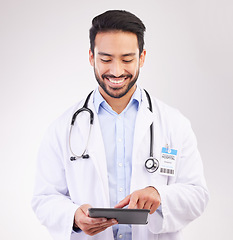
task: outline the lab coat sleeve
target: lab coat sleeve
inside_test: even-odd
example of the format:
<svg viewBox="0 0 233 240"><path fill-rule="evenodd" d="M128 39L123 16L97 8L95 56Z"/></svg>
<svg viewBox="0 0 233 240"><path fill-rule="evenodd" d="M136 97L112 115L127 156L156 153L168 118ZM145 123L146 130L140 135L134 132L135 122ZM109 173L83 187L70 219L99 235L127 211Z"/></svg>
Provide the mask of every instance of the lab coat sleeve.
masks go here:
<svg viewBox="0 0 233 240"><path fill-rule="evenodd" d="M79 206L75 205L70 198L65 175L65 171L62 157L63 155L57 135L56 131L54 127L50 127L43 141L38 154L37 170L35 182L35 186L34 193L32 201L32 207L36 215L41 223L46 226L53 238L57 240L66 240L70 239L71 234L73 225L74 216L75 212Z"/></svg>
<svg viewBox="0 0 233 240"><path fill-rule="evenodd" d="M206 207L209 197L203 172L203 168L201 158L197 148L197 143L189 121L184 121L181 128L175 134L175 139L179 138L178 135L182 137L181 146L178 160L176 165L177 173L175 177L168 177L168 185L155 186L161 197L161 212L157 211L153 214L150 217L149 229L154 233L167 233L176 232L182 229L189 223L201 215Z"/></svg>

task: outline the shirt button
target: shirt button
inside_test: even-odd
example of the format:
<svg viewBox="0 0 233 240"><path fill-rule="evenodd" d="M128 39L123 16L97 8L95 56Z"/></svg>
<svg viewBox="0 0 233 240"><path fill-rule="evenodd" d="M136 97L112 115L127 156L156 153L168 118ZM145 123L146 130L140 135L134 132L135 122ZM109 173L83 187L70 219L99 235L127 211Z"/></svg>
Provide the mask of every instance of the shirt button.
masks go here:
<svg viewBox="0 0 233 240"><path fill-rule="evenodd" d="M123 190L123 188L120 188L119 191L122 192Z"/></svg>
<svg viewBox="0 0 233 240"><path fill-rule="evenodd" d="M117 140L120 142L122 142L122 139L120 138Z"/></svg>
<svg viewBox="0 0 233 240"><path fill-rule="evenodd" d="M119 163L118 166L121 167L124 165L121 163Z"/></svg>
<svg viewBox="0 0 233 240"><path fill-rule="evenodd" d="M123 236L121 233L119 236L120 240Z"/></svg>

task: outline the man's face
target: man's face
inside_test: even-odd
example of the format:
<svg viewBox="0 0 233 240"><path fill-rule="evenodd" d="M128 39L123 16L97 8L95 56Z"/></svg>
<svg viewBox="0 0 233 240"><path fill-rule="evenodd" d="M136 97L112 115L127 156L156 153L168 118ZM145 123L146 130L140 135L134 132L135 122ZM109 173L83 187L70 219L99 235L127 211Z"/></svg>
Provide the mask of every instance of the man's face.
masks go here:
<svg viewBox="0 0 233 240"><path fill-rule="evenodd" d="M99 84L100 88L100 92L103 96L107 95L114 98L121 98L127 94L131 94L135 91L136 87L136 82L139 74L139 70L143 65L146 53L144 49L141 55L139 58L139 53L138 42L136 34L128 32L116 31L100 33L96 35L95 41L94 56L90 49L89 54L90 64L94 67L95 76Z"/></svg>

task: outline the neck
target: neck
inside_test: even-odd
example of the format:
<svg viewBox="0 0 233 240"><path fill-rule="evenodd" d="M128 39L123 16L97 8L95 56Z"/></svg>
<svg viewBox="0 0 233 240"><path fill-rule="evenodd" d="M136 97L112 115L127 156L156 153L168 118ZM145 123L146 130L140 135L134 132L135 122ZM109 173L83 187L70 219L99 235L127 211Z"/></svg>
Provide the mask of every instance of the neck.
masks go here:
<svg viewBox="0 0 233 240"><path fill-rule="evenodd" d="M114 98L105 93L105 91L100 87L99 86L99 90L101 94L106 101L111 107L113 110L114 111L119 114L125 109L129 102L132 96L136 89L136 83L129 91L129 92L122 97L120 98Z"/></svg>

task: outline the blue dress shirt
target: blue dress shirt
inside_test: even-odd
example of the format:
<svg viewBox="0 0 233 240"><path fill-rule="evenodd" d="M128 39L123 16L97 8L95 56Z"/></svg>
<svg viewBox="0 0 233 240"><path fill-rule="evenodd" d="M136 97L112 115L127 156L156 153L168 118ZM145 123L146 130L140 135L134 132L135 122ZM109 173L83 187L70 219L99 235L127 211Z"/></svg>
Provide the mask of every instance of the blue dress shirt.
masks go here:
<svg viewBox="0 0 233 240"><path fill-rule="evenodd" d="M107 164L109 188L110 206L113 207L128 195L130 194L130 187L132 167L132 154L134 134L135 123L137 112L141 102L141 90L137 87L126 108L119 114L116 113L105 100L100 93L98 89L95 90L94 95L94 104L99 120L103 139L105 148ZM113 228L114 239L128 240L132 239L131 225L114 225Z"/></svg>

